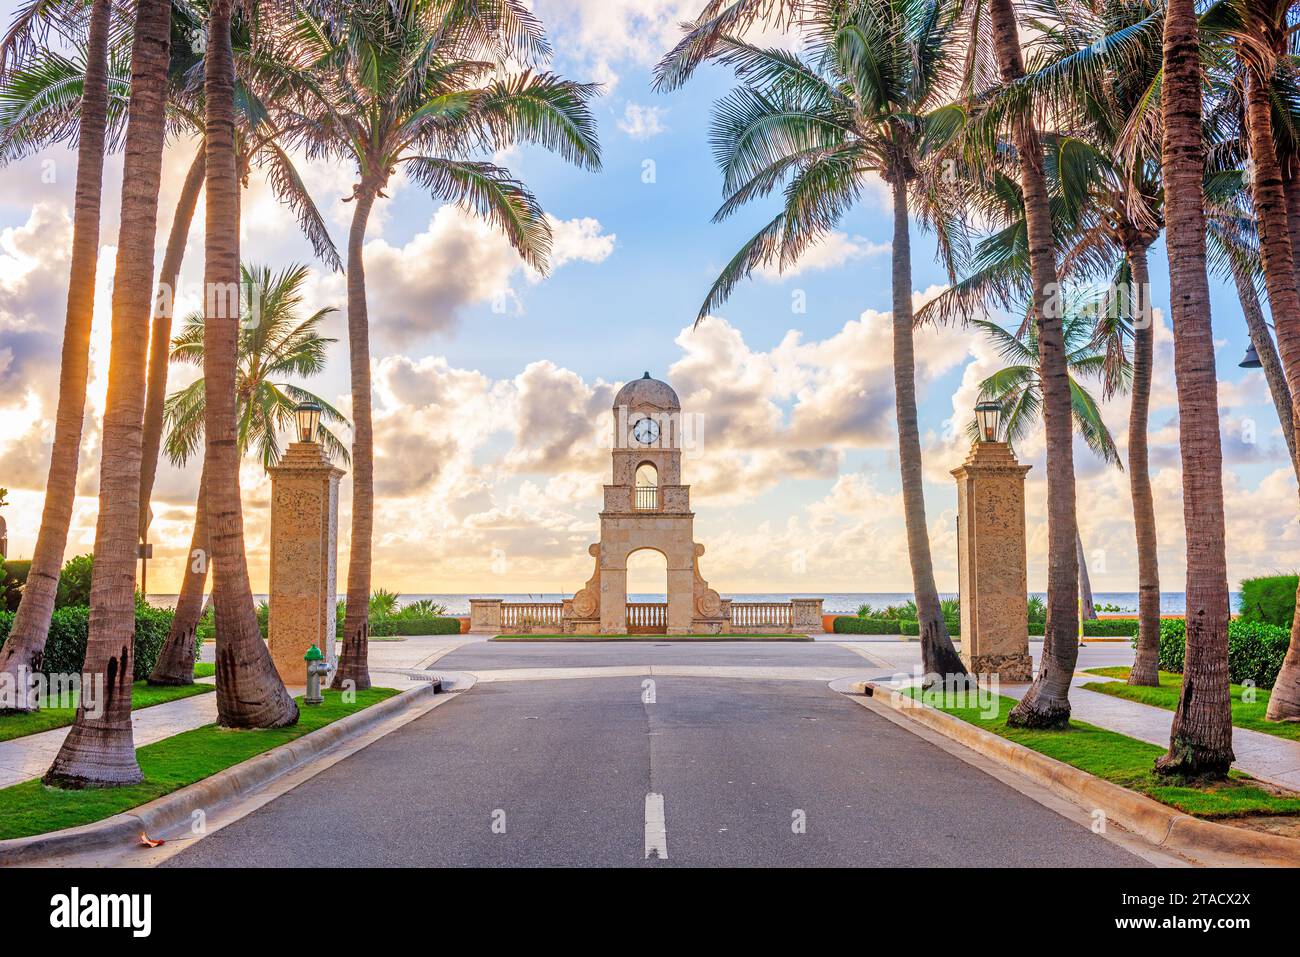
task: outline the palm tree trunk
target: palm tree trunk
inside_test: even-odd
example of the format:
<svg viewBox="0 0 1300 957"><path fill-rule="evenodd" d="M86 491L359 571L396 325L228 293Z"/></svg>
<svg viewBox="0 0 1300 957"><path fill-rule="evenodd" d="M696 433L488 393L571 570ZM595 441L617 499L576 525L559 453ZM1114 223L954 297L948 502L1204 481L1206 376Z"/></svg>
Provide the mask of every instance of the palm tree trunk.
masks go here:
<svg viewBox="0 0 1300 957"><path fill-rule="evenodd" d="M1268 76L1258 62L1252 60L1246 64L1247 128L1251 150L1253 196L1264 276L1278 341L1279 352L1293 401L1292 416L1293 431L1300 422L1294 403L1300 392L1300 293L1297 286L1286 193L1273 139L1272 108ZM1288 651L1271 693L1266 715L1269 720L1300 720L1300 616L1295 616Z"/></svg>
<svg viewBox="0 0 1300 957"><path fill-rule="evenodd" d="M156 475L163 430L163 419L170 355L170 342L176 290L188 235L204 179L204 147L202 143L187 173L176 208L159 278L159 295L154 308L150 346L143 433L139 534L141 542L145 541L149 520L149 504Z"/></svg>
<svg viewBox="0 0 1300 957"><path fill-rule="evenodd" d="M206 515L213 568L218 721L225 727L270 728L296 724L299 710L278 675L259 630L246 564L240 491L235 384L240 323L239 196L234 128L234 70L231 42L232 0L214 0L210 7L208 41L205 63L206 127L205 331L204 338Z"/></svg>
<svg viewBox="0 0 1300 957"><path fill-rule="evenodd" d="M939 675L946 685L956 676L965 676L967 671L950 638L942 612L934 576L924 498L922 456L916 405L909 211L906 178L896 170L891 177L894 203L894 228L892 252L893 356L901 477L909 557L918 616L924 670L927 675Z"/></svg>
<svg viewBox="0 0 1300 957"><path fill-rule="evenodd" d="M1227 667L1227 626L1229 615L1225 551L1224 509L1215 358L1206 262L1203 200L1202 85L1198 30L1193 0L1169 0L1164 27L1162 103L1165 121L1162 157L1178 402L1187 558L1185 659L1183 685L1171 730L1169 751L1156 761L1156 771L1172 775L1225 776L1234 758Z"/></svg>
<svg viewBox="0 0 1300 957"><path fill-rule="evenodd" d="M1149 467L1148 432L1149 409L1153 376L1153 341L1152 314L1149 301L1149 275L1146 246L1132 246L1127 253L1136 294L1131 399L1128 446L1128 469L1136 535L1138 571L1138 636L1135 659L1128 681L1130 685L1158 686L1160 600L1157 535Z"/></svg>
<svg viewBox="0 0 1300 957"><path fill-rule="evenodd" d="M1080 612L1083 620L1097 620L1097 616L1089 577L1087 569L1085 552L1080 535L1076 532L1076 558L1079 580L1079 594Z"/></svg>
<svg viewBox="0 0 1300 957"><path fill-rule="evenodd" d="M1297 457L1291 394L1277 349L1264 317L1254 281L1247 266L1232 254L1230 260L1234 282L1252 343L1258 356L1293 464L1300 479L1300 461Z"/></svg>
<svg viewBox="0 0 1300 957"><path fill-rule="evenodd" d="M368 666L368 623L373 525L373 443L369 338L363 255L368 219L380 186L363 170L362 180L355 194L356 205L349 235L347 275L348 325L353 421L351 532L343 642L332 686L339 689L349 683L358 690L371 687Z"/></svg>
<svg viewBox="0 0 1300 957"><path fill-rule="evenodd" d="M121 220L112 299L112 338L108 389L104 415L98 515L87 649L83 669L83 692L75 721L44 780L48 784L66 787L123 785L142 780L134 749L131 719L138 511L147 338L139 333L148 321L152 301L153 255L163 147L170 36L170 4L164 0L138 0L132 54L132 80L123 172ZM88 690L94 690L93 708L87 709Z"/></svg>
<svg viewBox="0 0 1300 957"><path fill-rule="evenodd" d="M10 634L0 650L0 682L15 688L12 711L31 711L39 705L31 695L31 675L41 669L74 504L84 414L99 243L107 103L107 57L111 0L95 0L91 8L78 135L78 156L70 269L54 437L41 522L28 575Z"/></svg>
<svg viewBox="0 0 1300 957"><path fill-rule="evenodd" d="M206 484L206 466L201 479L196 505L195 522L182 585L167 638L148 680L149 684L171 686L193 684L196 652L195 636L203 612L204 590L207 579L209 547L204 499Z"/></svg>
<svg viewBox="0 0 1300 957"><path fill-rule="evenodd" d="M1014 135L1025 207L1029 258L1034 290L1034 316L1037 327L1045 429L1048 530L1048 594L1042 658L1033 684L1007 718L1011 726L1043 728L1066 726L1070 716L1069 690L1078 653L1078 576L1071 401L1063 338L1061 308L1057 291L1056 261L1042 147L1031 117L1018 121ZM1013 83L1025 74L1012 0L990 0L989 13L1000 77L1004 84Z"/></svg>

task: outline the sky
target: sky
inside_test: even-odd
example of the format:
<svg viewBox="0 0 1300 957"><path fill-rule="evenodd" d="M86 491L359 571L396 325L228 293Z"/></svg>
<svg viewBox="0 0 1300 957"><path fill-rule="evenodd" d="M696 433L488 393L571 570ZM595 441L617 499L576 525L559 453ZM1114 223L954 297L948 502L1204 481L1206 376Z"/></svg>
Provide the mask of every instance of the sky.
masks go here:
<svg viewBox="0 0 1300 957"><path fill-rule="evenodd" d="M533 0L557 51L550 68L567 77L605 84L594 106L604 153L601 172L582 171L537 148L515 148L496 158L532 186L552 220L555 240L548 277L529 271L500 236L453 207L440 205L399 175L374 210L365 250L375 390L376 495L374 585L405 593L573 593L589 578L603 483L609 480L608 411L619 384L646 372L671 384L700 425L699 440L684 459L704 577L721 592L910 592L899 478L890 351L891 202L884 183L873 183L839 229L791 270L756 274L708 319L693 327L700 302L723 265L776 208L759 201L721 225L709 222L723 197L707 138L711 105L735 85L726 70L707 66L682 90L666 95L651 90L651 69L702 0ZM53 429L70 241L76 154L56 148L0 170L0 485L8 488L9 557L29 557L37 531ZM1261 371L1238 368L1249 338L1234 291L1212 276L1230 580L1300 566L1295 480ZM1002 365L989 341L973 330L947 327L916 332L917 380L931 542L940 591L956 591L956 487L951 475L970 449L964 434L982 379ZM280 268L297 261L311 265L306 307L337 307L325 327L336 339L324 374L301 384L348 410L344 277L320 263L255 168L245 197L241 242L245 261ZM1150 435L1163 591L1182 591L1185 571L1178 428L1166 260L1162 243L1151 255L1156 348ZM1079 523L1095 591L1136 591L1136 561L1128 477L1075 443ZM109 350L109 299L118 228L121 160L107 164L88 412L69 556L93 549L102 414ZM155 490L149 591L176 591L190 535L199 468L162 465ZM1030 589L1046 585L1044 448L1041 429L1017 447L1028 473L1026 507ZM255 591L266 591L270 481L251 459L242 469L249 563ZM300 162L300 171L343 251L355 170L344 164ZM196 142L179 138L166 149L158 227L158 258ZM920 304L947 282L930 238L913 225L913 300ZM198 305L204 213L201 199L186 252L176 316ZM1105 416L1126 458L1128 403L1122 396L1104 404ZM347 563L350 481L344 477L341 496L340 583ZM634 573L629 590L662 591L662 563ZM169 390L191 381L196 372L174 367ZM15 0L0 0L0 20L10 21Z"/></svg>

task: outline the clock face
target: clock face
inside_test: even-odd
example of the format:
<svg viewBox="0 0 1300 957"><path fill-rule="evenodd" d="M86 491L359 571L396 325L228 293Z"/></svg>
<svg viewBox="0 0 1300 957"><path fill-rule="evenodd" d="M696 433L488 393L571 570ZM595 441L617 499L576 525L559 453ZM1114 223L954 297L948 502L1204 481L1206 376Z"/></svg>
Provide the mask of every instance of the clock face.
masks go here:
<svg viewBox="0 0 1300 957"><path fill-rule="evenodd" d="M660 432L658 423L649 417L639 419L632 427L632 437L640 444L647 445L654 443L658 439Z"/></svg>

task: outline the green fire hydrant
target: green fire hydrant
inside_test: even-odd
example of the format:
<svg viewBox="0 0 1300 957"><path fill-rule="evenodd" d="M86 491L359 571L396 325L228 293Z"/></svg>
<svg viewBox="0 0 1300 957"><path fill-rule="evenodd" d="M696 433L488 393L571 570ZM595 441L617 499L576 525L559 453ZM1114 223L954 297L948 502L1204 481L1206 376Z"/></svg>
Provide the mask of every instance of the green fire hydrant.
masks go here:
<svg viewBox="0 0 1300 957"><path fill-rule="evenodd" d="M307 664L307 685L304 703L310 705L317 705L323 703L321 679L329 674L330 666L319 648L314 643L304 656L304 660Z"/></svg>

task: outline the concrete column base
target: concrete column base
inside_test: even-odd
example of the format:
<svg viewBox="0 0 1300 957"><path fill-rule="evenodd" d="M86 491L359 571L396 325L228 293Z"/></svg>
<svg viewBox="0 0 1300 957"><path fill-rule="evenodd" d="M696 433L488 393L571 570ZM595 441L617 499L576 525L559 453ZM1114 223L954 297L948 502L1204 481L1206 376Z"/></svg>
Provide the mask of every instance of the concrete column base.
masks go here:
<svg viewBox="0 0 1300 957"><path fill-rule="evenodd" d="M1027 653L1012 653L1010 654L977 654L965 661L969 672L982 676L996 675L1000 681L1011 683L1029 682L1033 680L1033 664L1031 656Z"/></svg>

